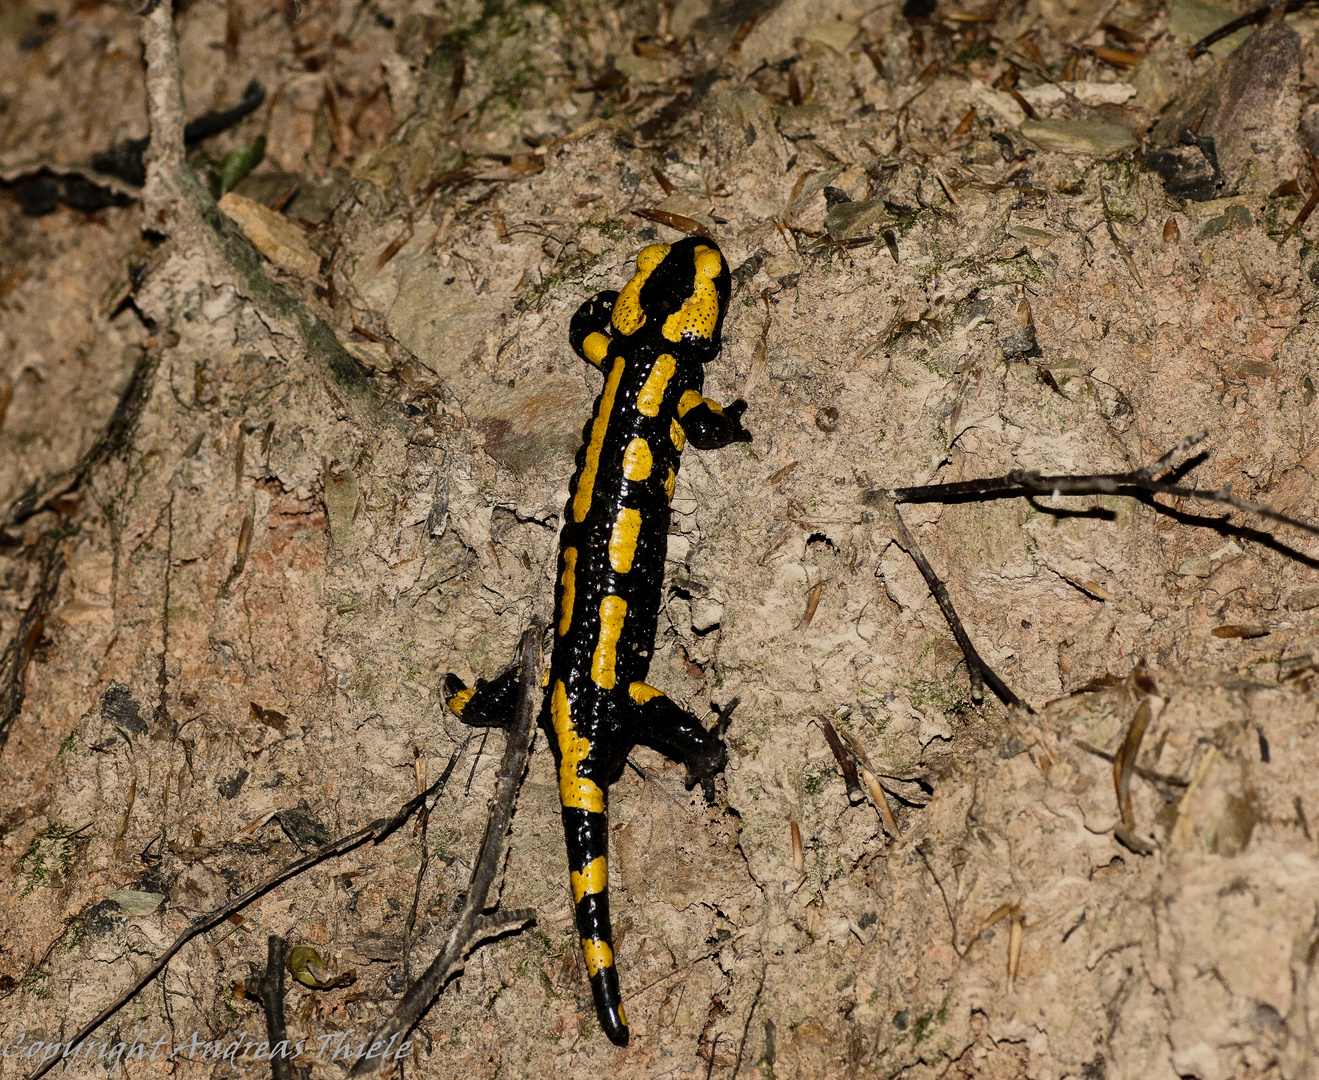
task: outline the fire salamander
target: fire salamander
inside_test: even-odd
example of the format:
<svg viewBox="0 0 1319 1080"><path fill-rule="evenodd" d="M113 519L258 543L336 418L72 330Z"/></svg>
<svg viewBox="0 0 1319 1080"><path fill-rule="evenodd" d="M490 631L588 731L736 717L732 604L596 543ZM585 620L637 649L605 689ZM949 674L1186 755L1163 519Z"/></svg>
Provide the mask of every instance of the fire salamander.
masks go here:
<svg viewBox="0 0 1319 1080"><path fill-rule="evenodd" d="M708 801L714 798L713 779L727 761L722 737L730 706L712 731L645 680L654 648L675 479L685 444L709 450L752 438L741 424L744 400L723 408L703 395L703 366L717 356L730 292L730 273L714 242L692 238L645 247L637 257L637 271L620 293L604 292L583 304L570 323L570 344L582 358L605 373L605 382L583 436L565 512L558 557L553 648L539 722L548 737L559 770L560 796L576 922L599 1021L612 1042L625 1047L629 1037L614 959L607 889L607 791L635 744L649 745L686 764L688 789L700 782ZM445 677L445 697L450 708L466 723L485 726L509 724L514 710L519 673L516 666L468 690L453 674Z"/></svg>

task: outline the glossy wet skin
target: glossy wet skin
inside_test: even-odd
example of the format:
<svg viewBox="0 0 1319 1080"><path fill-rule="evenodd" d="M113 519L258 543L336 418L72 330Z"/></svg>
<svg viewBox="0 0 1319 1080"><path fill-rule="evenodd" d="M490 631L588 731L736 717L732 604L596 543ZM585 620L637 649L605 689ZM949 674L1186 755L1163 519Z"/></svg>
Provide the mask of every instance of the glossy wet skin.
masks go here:
<svg viewBox="0 0 1319 1080"><path fill-rule="evenodd" d="M603 293L582 305L571 323L570 342L581 357L604 372L605 383L583 435L564 518L556 578L554 643L540 723L550 737L560 776L560 795L578 932L600 1022L613 1043L627 1045L629 1034L613 955L608 903L607 789L636 743L651 745L688 764L688 787L699 781L712 799L713 779L726 760L721 738L645 681L654 647L675 478L686 442L707 450L751 439L739 422L746 404L737 401L726 410L703 396L704 364L717 356L730 289L729 271L714 242L692 237L671 245L650 245L637 256L637 272L619 294ZM449 705L469 724L508 723L516 687L515 670L450 696Z"/></svg>

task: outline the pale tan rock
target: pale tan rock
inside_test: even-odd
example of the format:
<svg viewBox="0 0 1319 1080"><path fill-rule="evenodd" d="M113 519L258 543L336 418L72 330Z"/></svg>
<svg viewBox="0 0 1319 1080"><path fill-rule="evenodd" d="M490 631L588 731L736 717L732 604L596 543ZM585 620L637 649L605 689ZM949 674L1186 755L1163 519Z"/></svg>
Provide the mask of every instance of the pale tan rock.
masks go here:
<svg viewBox="0 0 1319 1080"><path fill-rule="evenodd" d="M1136 145L1135 140L1125 128L1115 124L1081 121L1057 120L1029 121L1021 123L1022 134L1043 149L1079 154L1108 155L1133 149Z"/></svg>
<svg viewBox="0 0 1319 1080"><path fill-rule="evenodd" d="M219 201L218 206L238 227L264 257L280 268L307 276L315 275L319 270L320 258L310 247L301 229L281 214L257 202L234 192L228 192Z"/></svg>

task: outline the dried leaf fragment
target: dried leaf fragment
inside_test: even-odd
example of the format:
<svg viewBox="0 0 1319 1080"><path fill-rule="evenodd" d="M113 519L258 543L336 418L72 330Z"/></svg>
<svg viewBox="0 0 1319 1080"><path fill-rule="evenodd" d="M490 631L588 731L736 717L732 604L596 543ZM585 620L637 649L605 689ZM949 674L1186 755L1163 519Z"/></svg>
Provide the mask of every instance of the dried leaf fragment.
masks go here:
<svg viewBox="0 0 1319 1080"><path fill-rule="evenodd" d="M1226 624L1212 629L1211 633L1214 637L1229 639L1247 639L1260 637L1268 635L1269 631L1264 626L1257 624Z"/></svg>
<svg viewBox="0 0 1319 1080"><path fill-rule="evenodd" d="M311 248L299 227L283 215L251 199L230 191L219 200L219 209L228 216L263 257L282 269L308 276L314 276L319 272L320 258Z"/></svg>
<svg viewBox="0 0 1319 1080"><path fill-rule="evenodd" d="M630 211L635 215L667 226L688 235L698 235L709 239L713 238L711 232L704 224L690 217L661 210L647 209L643 208Z"/></svg>

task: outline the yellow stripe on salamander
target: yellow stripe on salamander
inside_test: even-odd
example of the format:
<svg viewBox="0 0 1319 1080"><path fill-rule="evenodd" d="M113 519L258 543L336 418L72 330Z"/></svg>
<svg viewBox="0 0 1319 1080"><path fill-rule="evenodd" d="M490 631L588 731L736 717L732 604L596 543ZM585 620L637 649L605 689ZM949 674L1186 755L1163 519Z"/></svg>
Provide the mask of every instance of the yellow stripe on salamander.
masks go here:
<svg viewBox="0 0 1319 1080"><path fill-rule="evenodd" d="M686 439L684 431L676 419L671 419L670 436L672 442L676 449L680 452L684 449Z"/></svg>
<svg viewBox="0 0 1319 1080"><path fill-rule="evenodd" d="M461 716L463 710L469 702L475 693L475 688L469 688L461 691L448 700L448 706L455 714Z"/></svg>
<svg viewBox="0 0 1319 1080"><path fill-rule="evenodd" d="M629 695L636 704L643 705L654 698L664 696L662 691L642 681L635 681L629 685Z"/></svg>
<svg viewBox="0 0 1319 1080"><path fill-rule="evenodd" d="M665 479L664 487L668 499L671 503L675 489L676 477L673 469L669 469L667 478Z"/></svg>
<svg viewBox="0 0 1319 1080"><path fill-rule="evenodd" d="M631 481L641 481L647 479L652 471L653 459L649 445L644 438L636 437L630 441L625 451L623 459L623 473L625 478Z"/></svg>
<svg viewBox="0 0 1319 1080"><path fill-rule="evenodd" d="M632 508L621 508L618 513L611 534L608 547L610 564L613 570L620 573L630 572L635 555L642 519L640 511Z"/></svg>
<svg viewBox="0 0 1319 1080"><path fill-rule="evenodd" d="M565 567L561 578L563 587L560 615L558 626L558 636L565 636L571 626L573 610L575 599L575 571L578 554L577 549L573 547L568 547L563 550L563 558Z"/></svg>
<svg viewBox="0 0 1319 1080"><path fill-rule="evenodd" d="M581 872L572 871L570 875L574 902L578 904L584 896L600 894L606 890L608 878L606 856L599 856L586 864Z"/></svg>
<svg viewBox="0 0 1319 1080"><path fill-rule="evenodd" d="M611 320L614 327L624 336L630 336L645 323L647 317L640 304L640 291L651 273L669 253L670 245L656 244L645 248L638 254L637 261L638 271L619 294L615 301Z"/></svg>
<svg viewBox="0 0 1319 1080"><path fill-rule="evenodd" d="M588 335L582 343L582 350L589 362L598 367L606 357L611 340L609 336L600 332L595 332Z"/></svg>
<svg viewBox="0 0 1319 1080"><path fill-rule="evenodd" d="M625 366L625 360L620 356L616 360L604 387L598 412L593 422L590 439L587 446L584 465L573 500L573 515L577 522L583 521L589 512L593 495L593 490L599 466L599 460L617 391Z"/></svg>
<svg viewBox="0 0 1319 1080"><path fill-rule="evenodd" d="M551 698L551 718L561 754L560 775L560 795L561 805L601 814L604 809L604 796L601 788L592 780L578 776L577 767L590 753L590 742L578 735L573 723L563 681L556 679Z"/></svg>
<svg viewBox="0 0 1319 1080"><path fill-rule="evenodd" d="M665 353L659 357L649 373L638 395L636 407L639 412L650 417L657 416L662 405L667 386L676 369L676 360L672 355Z"/></svg>
<svg viewBox="0 0 1319 1080"><path fill-rule="evenodd" d="M589 976L593 977L603 970L613 967L613 953L609 944L599 939L590 939L582 938L583 953Z"/></svg>
<svg viewBox="0 0 1319 1080"><path fill-rule="evenodd" d="M592 658L591 679L603 689L613 689L616 683L616 647L622 631L627 609L627 601L621 597L613 594L604 596L600 604L600 630L597 645Z"/></svg>
<svg viewBox="0 0 1319 1080"><path fill-rule="evenodd" d="M719 308L717 291L714 282L722 270L722 259L718 252L703 245L694 248L695 276L692 294L664 323L662 333L666 340L679 342L685 333L708 340L712 335L718 322Z"/></svg>
<svg viewBox="0 0 1319 1080"><path fill-rule="evenodd" d="M713 413L723 416L723 410L721 406L691 389L685 391L679 401L677 408L677 414L680 419L697 406L703 404Z"/></svg>

